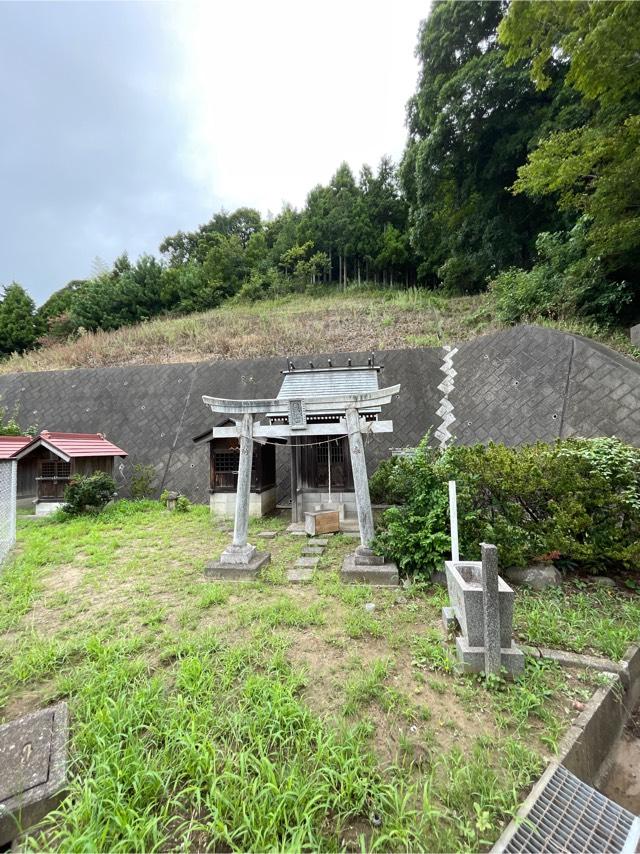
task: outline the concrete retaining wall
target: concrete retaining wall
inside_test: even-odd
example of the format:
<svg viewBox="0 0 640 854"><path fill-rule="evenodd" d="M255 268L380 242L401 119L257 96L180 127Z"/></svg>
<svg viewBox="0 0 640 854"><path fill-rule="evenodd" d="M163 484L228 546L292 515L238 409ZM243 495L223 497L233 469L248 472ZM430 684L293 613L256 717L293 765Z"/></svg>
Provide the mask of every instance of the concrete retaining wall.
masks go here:
<svg viewBox="0 0 640 854"><path fill-rule="evenodd" d="M123 495L134 463L155 465L157 494L165 488L182 492L195 501L208 504L208 447L192 445L192 438L214 423L201 401L203 394L240 398L276 396L286 359L278 359L232 360L183 364L26 373L0 376L0 403L10 411L18 407L20 424L49 430L103 432L130 453L119 475ZM640 446L640 366L615 352L587 340L549 329L525 325L461 344L450 352L449 359L455 372L452 389L447 394L454 420L447 428L462 445L492 440L510 445L573 435L614 435ZM394 420L395 433L372 436L366 452L370 472L392 447L413 446L430 430L434 432L441 426L443 365L446 351L442 348L380 352L376 357L386 366L381 376L382 385L402 384L402 392L385 411L383 417ZM280 447L277 454L278 501L283 501L289 494L288 452ZM336 365L346 362L346 354L314 354L316 366L330 356ZM300 365L309 360L289 353ZM368 354L352 354L355 364Z"/></svg>

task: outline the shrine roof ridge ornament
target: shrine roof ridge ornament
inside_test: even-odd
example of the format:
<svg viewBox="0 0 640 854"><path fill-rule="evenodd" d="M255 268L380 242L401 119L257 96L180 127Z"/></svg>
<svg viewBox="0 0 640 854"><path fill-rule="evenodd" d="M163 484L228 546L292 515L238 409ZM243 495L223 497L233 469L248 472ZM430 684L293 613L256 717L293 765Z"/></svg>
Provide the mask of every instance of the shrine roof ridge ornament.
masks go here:
<svg viewBox="0 0 640 854"><path fill-rule="evenodd" d="M280 372L284 375L293 374L299 374L324 373L333 371L338 372L345 372L349 373L361 371L374 371L378 373L384 369L383 364L375 365L375 353L372 351L368 357L366 365L352 365L352 358L347 358L347 366L341 366L333 365L333 359L327 358L327 367L319 367L315 366L313 361L308 362L308 367L301 368L297 368L291 359L287 357L287 369Z"/></svg>

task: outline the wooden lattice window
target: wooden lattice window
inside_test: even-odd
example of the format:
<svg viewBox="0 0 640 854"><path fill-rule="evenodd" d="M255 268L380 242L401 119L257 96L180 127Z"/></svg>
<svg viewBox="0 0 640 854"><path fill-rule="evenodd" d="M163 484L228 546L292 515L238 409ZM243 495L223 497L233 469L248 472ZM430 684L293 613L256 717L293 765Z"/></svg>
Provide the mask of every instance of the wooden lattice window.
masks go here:
<svg viewBox="0 0 640 854"><path fill-rule="evenodd" d="M239 454L236 452L215 452L215 468L216 472L225 473L237 473L239 462Z"/></svg>
<svg viewBox="0 0 640 854"><path fill-rule="evenodd" d="M336 440L317 445L317 460L319 464L328 464L329 456L329 452L331 455L331 463L334 464L342 463L344 460L344 448L342 442Z"/></svg>
<svg viewBox="0 0 640 854"><path fill-rule="evenodd" d="M69 479L71 475L71 467L70 462L66 462L61 460L43 460L41 476L45 479Z"/></svg>

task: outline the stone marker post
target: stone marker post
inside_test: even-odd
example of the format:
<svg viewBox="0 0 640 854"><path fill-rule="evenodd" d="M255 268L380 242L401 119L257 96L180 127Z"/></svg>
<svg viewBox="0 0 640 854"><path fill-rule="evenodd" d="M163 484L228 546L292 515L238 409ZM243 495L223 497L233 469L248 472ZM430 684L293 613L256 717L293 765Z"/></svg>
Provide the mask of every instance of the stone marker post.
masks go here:
<svg viewBox="0 0 640 854"><path fill-rule="evenodd" d="M499 594L498 561L497 546L483 543L481 547L482 579L484 627L484 641L485 673L499 673L501 668L501 646L500 623Z"/></svg>

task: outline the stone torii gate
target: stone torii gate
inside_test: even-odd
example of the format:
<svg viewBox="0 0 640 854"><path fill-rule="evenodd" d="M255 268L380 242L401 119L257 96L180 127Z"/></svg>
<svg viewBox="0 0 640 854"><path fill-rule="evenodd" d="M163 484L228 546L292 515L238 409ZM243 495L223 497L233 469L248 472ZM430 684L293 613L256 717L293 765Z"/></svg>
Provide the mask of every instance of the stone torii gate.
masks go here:
<svg viewBox="0 0 640 854"><path fill-rule="evenodd" d="M263 439L284 439L304 435L321 435L348 436L360 537L360 544L353 555L346 557L342 573L343 580L383 584L398 584L398 568L373 553L371 546L374 535L374 527L364 449L363 433L393 432L392 421L367 421L359 412L388 404L400 390L400 384L386 388L356 393L310 395L295 399L272 399L238 400L203 396L203 403L216 413L225 415L235 423L212 428L212 438L237 438L240 447L233 542L222 553L219 560L206 564L205 573L208 577L231 580L251 580L270 559L269 552L259 552L248 540L248 531L253 441ZM321 416L331 414L340 416L335 423L314 423L307 420L309 416ZM267 415L287 417L288 423L262 424L259 419Z"/></svg>

